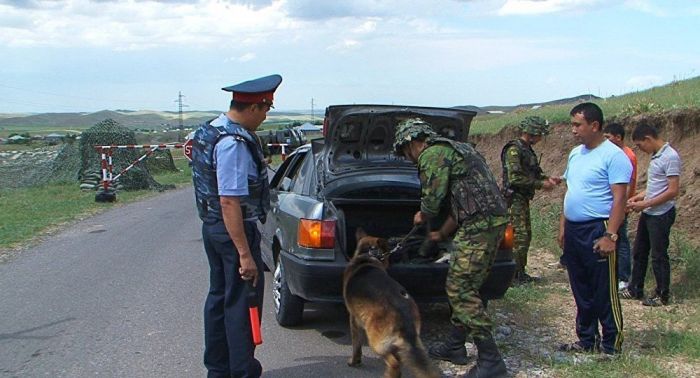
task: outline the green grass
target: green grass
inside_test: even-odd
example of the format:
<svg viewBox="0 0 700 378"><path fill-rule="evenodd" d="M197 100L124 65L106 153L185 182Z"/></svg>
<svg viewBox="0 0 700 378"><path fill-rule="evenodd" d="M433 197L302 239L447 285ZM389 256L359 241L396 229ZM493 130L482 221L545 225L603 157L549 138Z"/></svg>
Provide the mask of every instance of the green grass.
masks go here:
<svg viewBox="0 0 700 378"><path fill-rule="evenodd" d="M652 326L641 330L625 327L625 349L622 355L612 361L602 361L593 357L575 363L569 359L563 361L554 359L541 361L541 364L550 366L558 377L675 377L676 375L657 361L667 361L669 357L679 357L684 360L697 361L700 357L700 336L695 325L700 324L700 313L692 309L700 293L700 283L697 279L700 274L700 253L680 231L672 230L670 252L672 262L672 301L689 302L685 307L671 307L666 311L649 311L643 315L642 322ZM557 233L561 204L548 204L543 206L534 206L531 210L533 230L533 247L544 248L556 256L560 256L561 252L554 238ZM509 307L528 313L541 307L531 304L540 296L549 292L548 289L527 285L509 289L503 302ZM653 273L649 270L645 287L652 289L655 285ZM683 325L690 325L690 329Z"/></svg>
<svg viewBox="0 0 700 378"><path fill-rule="evenodd" d="M91 214L109 209L122 203L128 203L157 193L152 191L123 191L117 193L118 203L98 203L94 201L95 193L80 191L77 183L57 183L49 185L19 189L0 190L0 208L4 211L0 212L0 248L12 248L43 233L64 223L76 220ZM163 184L187 185L191 182L191 172L186 159L176 159L175 164L181 171L162 174L154 176L155 180Z"/></svg>
<svg viewBox="0 0 700 378"><path fill-rule="evenodd" d="M544 295L541 287L533 285L518 285L508 289L504 297L504 302L516 307L531 305L542 299Z"/></svg>
<svg viewBox="0 0 700 378"><path fill-rule="evenodd" d="M700 293L700 280L697 278L700 277L700 249L692 245L684 235L676 230L672 229L670 253L673 266L675 261L678 261L683 268L681 272L676 285L672 288L675 296L682 298L696 298Z"/></svg>
<svg viewBox="0 0 700 378"><path fill-rule="evenodd" d="M634 115L642 113L659 112L669 110L696 107L700 107L700 76L696 78L680 81L642 91L592 101L601 106L605 115L606 119L628 115ZM537 109L524 109L504 114L496 114L480 115L475 118L471 125L471 134L491 134L496 133L504 127L517 125L525 116L534 115L540 116L548 120L552 123L567 123L569 119L569 112L573 106L572 104L563 105L547 106Z"/></svg>
<svg viewBox="0 0 700 378"><path fill-rule="evenodd" d="M173 158L174 163L176 167L180 171L176 172L170 172L158 174L154 176L157 182L164 184L171 184L178 185L187 184L192 182L191 172L191 168L188 163L188 160L182 156L178 156Z"/></svg>
<svg viewBox="0 0 700 378"><path fill-rule="evenodd" d="M645 331L626 331L627 338L640 341L644 345L649 347L645 349L649 355L679 355L694 359L700 359L700 335L692 331L684 331L674 330L662 325L656 325L653 329Z"/></svg>
<svg viewBox="0 0 700 378"><path fill-rule="evenodd" d="M592 357L588 360L580 362L552 363L559 376L563 377L582 378L597 378L604 377L608 378L649 377L676 377L666 368L661 366L655 361L644 358L635 357L625 354L611 361L599 361Z"/></svg>
<svg viewBox="0 0 700 378"><path fill-rule="evenodd" d="M559 228L559 221L561 213L562 205L559 201L554 201L553 203L541 205L539 204L535 205L531 204L531 211L532 247L545 249L553 252L558 256L561 252L556 239Z"/></svg>
<svg viewBox="0 0 700 378"><path fill-rule="evenodd" d="M581 362L575 363L569 360L563 361L542 361L542 363L550 365L560 376L573 377L677 377L665 367L661 366L655 359L666 359L672 356L681 356L687 359L696 360L700 357L700 335L693 332L681 332L663 327L657 327L649 331L643 331L625 330L626 340L634 340L637 346L632 347L628 342L625 352L612 361L599 360L593 355L589 355Z"/></svg>

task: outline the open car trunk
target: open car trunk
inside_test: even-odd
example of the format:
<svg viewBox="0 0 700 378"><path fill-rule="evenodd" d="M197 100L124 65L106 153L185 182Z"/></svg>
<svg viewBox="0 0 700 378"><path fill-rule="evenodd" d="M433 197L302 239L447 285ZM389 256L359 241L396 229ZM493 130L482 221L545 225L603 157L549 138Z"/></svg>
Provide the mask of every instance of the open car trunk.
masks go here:
<svg viewBox="0 0 700 378"><path fill-rule="evenodd" d="M435 262L447 256L454 247L450 241L435 243L427 241L428 226L432 231L438 229L444 220L440 217L433 219L431 224L418 228L409 238L403 239L413 228L413 217L420 207L420 186L411 180L401 181L390 175L394 180L395 185L387 186L387 180L383 180L383 186L372 186L373 178L365 176L365 182L344 187L344 191L337 189L331 202L337 213L338 225L337 237L347 260L351 259L356 247L356 230L361 227L368 235L386 238L391 249L401 241L401 247L390 258L389 274L397 280L418 299L422 301L431 301L444 300L446 297L435 297L435 292L443 292L449 264L442 262ZM484 300L501 298L509 285L514 272L512 249L499 249L492 269L480 291Z"/></svg>

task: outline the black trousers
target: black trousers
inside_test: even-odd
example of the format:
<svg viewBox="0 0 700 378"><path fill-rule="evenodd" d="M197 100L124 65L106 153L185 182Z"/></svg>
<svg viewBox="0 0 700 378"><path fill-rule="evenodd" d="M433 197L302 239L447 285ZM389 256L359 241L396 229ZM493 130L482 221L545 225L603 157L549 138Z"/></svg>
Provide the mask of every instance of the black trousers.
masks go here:
<svg viewBox="0 0 700 378"><path fill-rule="evenodd" d="M240 265L238 253L222 221L214 224L203 224L202 229L203 240L210 267L210 288L205 302L204 313L205 344L204 363L208 371L208 377L259 378L262 372L262 367L254 357L255 346L252 341L247 296L250 286L240 277L239 270ZM256 289L260 304L263 302L264 284L263 265L260 252L260 235L255 222L244 222L245 232L251 252L259 271ZM258 314L262 314L261 307Z"/></svg>
<svg viewBox="0 0 700 378"><path fill-rule="evenodd" d="M602 236L606 230L606 220L602 219L585 222L572 222L567 220L565 224L564 241L564 252L562 258L566 265L572 290L577 308L576 325L576 332L582 345L587 348L593 348L599 338L598 323L600 322L602 329L602 338L600 338L600 346L604 352L609 354L621 352L623 337L622 333L623 325L622 311L617 291L616 258L616 252L605 258L593 250L594 241Z"/></svg>
<svg viewBox="0 0 700 378"><path fill-rule="evenodd" d="M632 278L629 283L629 291L635 295L644 295L644 285L650 252L652 259L652 268L656 281L655 294L667 302L670 296L670 264L668 252L670 231L676 216L676 210L674 206L664 214L656 216L642 213L639 218L632 256L633 260Z"/></svg>

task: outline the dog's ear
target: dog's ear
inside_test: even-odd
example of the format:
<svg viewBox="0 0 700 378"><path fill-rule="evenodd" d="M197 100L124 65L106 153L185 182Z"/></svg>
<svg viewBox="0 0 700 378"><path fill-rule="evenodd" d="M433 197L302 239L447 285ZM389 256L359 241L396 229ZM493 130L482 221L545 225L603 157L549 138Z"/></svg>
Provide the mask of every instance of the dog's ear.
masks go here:
<svg viewBox="0 0 700 378"><path fill-rule="evenodd" d="M356 240L358 241L364 237L368 236L365 230L361 227L357 227L356 232Z"/></svg>

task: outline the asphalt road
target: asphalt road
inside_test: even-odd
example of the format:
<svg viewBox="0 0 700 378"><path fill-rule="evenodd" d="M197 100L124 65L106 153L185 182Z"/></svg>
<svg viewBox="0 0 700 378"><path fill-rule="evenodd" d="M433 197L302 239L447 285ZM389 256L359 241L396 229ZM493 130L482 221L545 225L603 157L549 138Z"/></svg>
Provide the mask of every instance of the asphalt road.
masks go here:
<svg viewBox="0 0 700 378"><path fill-rule="evenodd" d="M196 377L207 375L201 361L203 348L202 309L208 286L208 266L201 242L200 225L194 206L192 188L167 192L142 202L121 206L75 224L0 265L0 377L77 377L96 376L119 377ZM275 320L268 286L263 314L263 343L255 353L264 365L264 377L379 377L383 371L383 362L365 346L364 367L352 368L345 366L350 353L346 314L342 306L307 306L302 327L295 329L280 328ZM270 273L266 273L266 284L271 282Z"/></svg>

